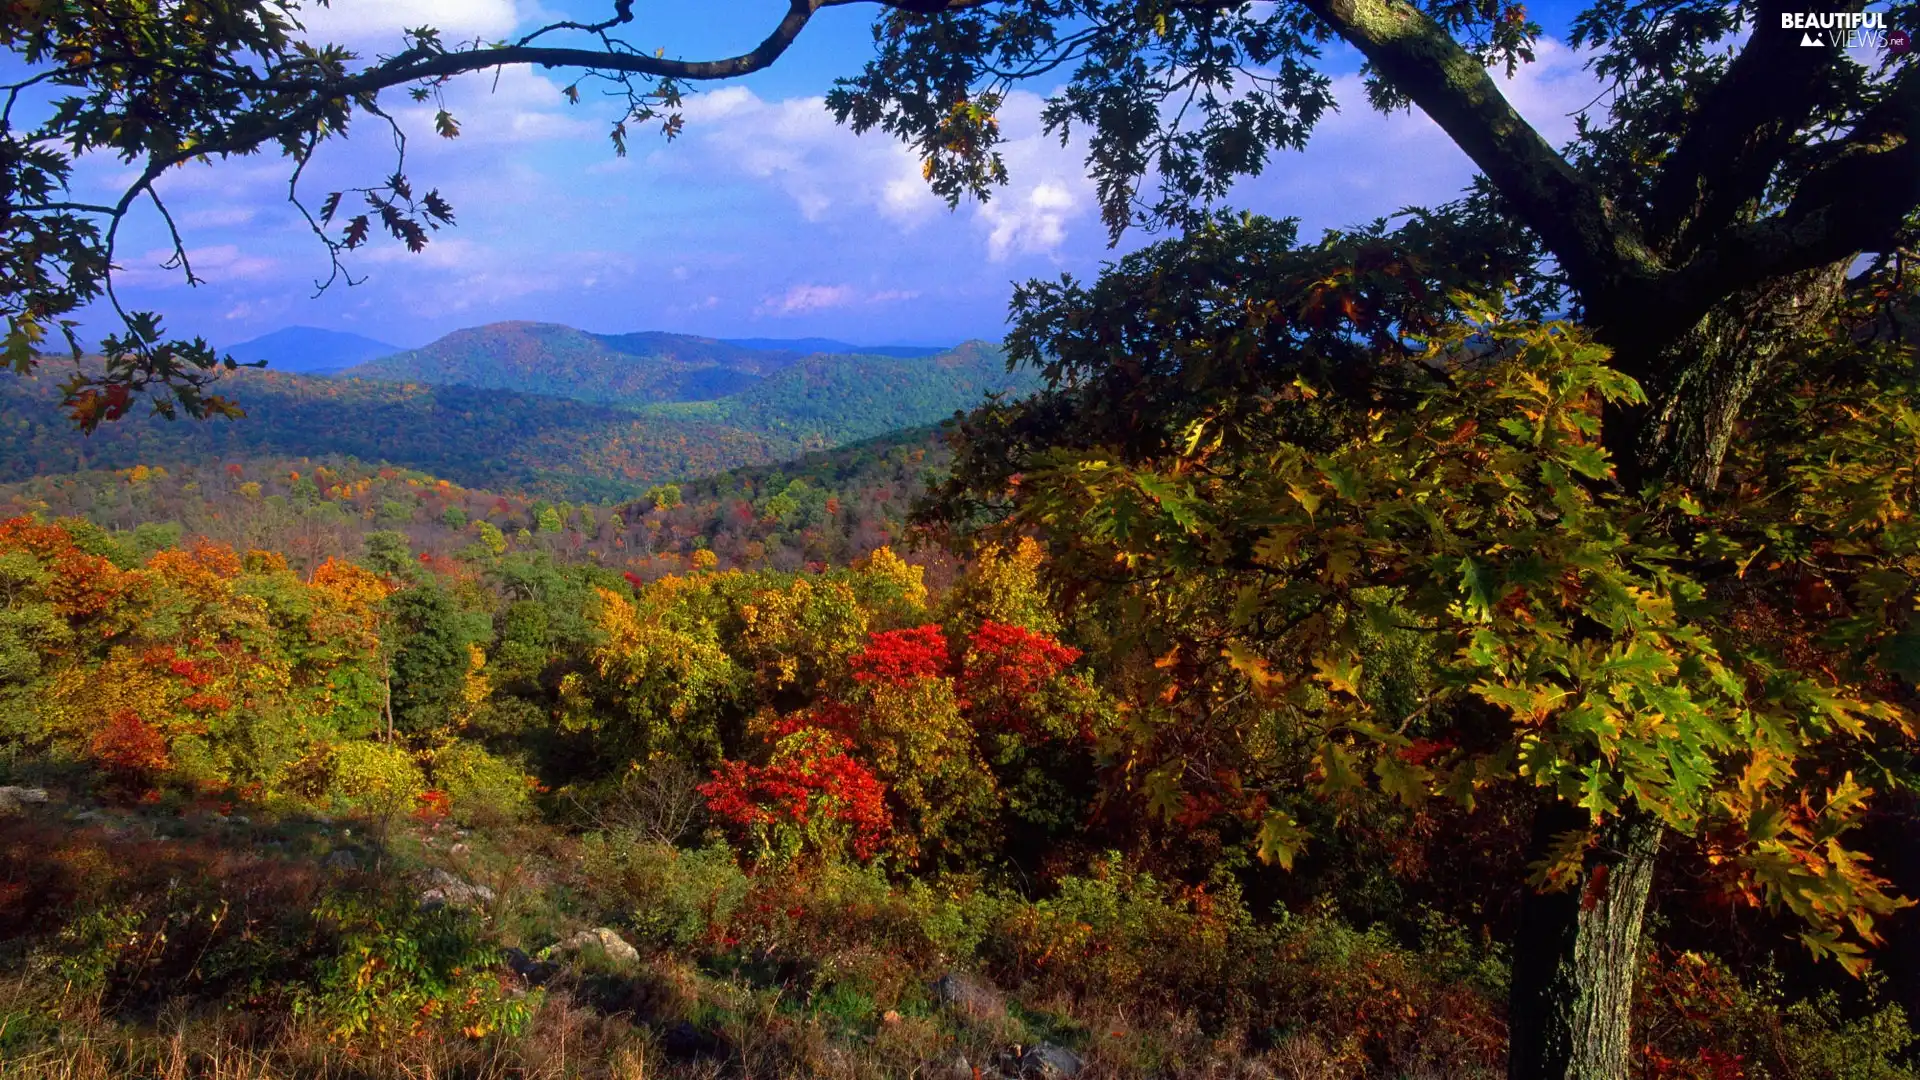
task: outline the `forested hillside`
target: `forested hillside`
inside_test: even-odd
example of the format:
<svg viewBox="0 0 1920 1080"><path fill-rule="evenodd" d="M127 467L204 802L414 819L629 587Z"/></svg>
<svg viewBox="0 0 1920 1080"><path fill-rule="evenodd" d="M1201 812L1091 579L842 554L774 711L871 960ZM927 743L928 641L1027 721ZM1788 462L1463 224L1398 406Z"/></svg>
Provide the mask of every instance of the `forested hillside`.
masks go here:
<svg viewBox="0 0 1920 1080"><path fill-rule="evenodd" d="M934 358L817 357L794 363L732 397L697 404L656 406L640 411L509 391L344 378L329 379L244 370L229 375L226 389L249 413L244 421L181 425L136 413L87 437L73 430L56 410L58 366L33 377L0 376L0 481L19 481L38 474L249 458L349 456L419 469L472 487L521 490L557 497L598 501L632 496L658 483L712 474L739 465L772 463L812 451L941 420L997 391L1032 386L1030 374L1009 375L997 350L970 345Z"/></svg>
<svg viewBox="0 0 1920 1080"><path fill-rule="evenodd" d="M800 354L735 346L717 340L663 333L597 335L559 325L509 321L456 331L420 349L384 356L341 372L342 376L519 391L610 404L713 399L738 391L797 358Z"/></svg>
<svg viewBox="0 0 1920 1080"><path fill-rule="evenodd" d="M801 570L809 566L844 565L878 547L903 542L910 504L943 469L949 454L933 432L920 431L760 467L650 488L637 499L608 503L552 501L528 495L477 490L421 472L344 458L256 458L42 476L0 487L0 517L79 518L128 537L134 551L149 552L197 536L241 550L262 549L282 553L296 570L309 571L329 558L355 558L372 531L398 531L426 559L472 558L511 551L617 569L647 580L686 570L706 551L718 568Z"/></svg>

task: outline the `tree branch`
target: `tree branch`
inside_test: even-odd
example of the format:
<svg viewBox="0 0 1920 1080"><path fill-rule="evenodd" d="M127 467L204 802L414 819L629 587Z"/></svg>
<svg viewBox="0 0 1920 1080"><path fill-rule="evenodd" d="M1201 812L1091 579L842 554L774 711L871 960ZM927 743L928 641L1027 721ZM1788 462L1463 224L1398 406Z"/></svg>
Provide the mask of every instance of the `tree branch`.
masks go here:
<svg viewBox="0 0 1920 1080"><path fill-rule="evenodd" d="M1848 137L1833 146L1826 163L1803 180L1793 201L1782 212L1730 232L1719 242L1703 250L1673 277L1668 296L1681 314L1699 318L1718 299L1766 280L1806 271L1867 251L1885 250L1896 242L1906 219L1920 203L1920 70L1908 68L1881 102L1868 112Z"/></svg>
<svg viewBox="0 0 1920 1080"><path fill-rule="evenodd" d="M1371 64L1429 116L1462 148L1557 258L1589 306L1594 321L1603 324L1629 314L1633 306L1653 289L1660 268L1634 231L1612 213L1598 189L1579 174L1506 100L1482 63L1416 7L1403 0L1301 0L1305 6L1363 54Z"/></svg>
<svg viewBox="0 0 1920 1080"><path fill-rule="evenodd" d="M1645 226L1648 239L1670 258L1683 260L1694 253L1702 239L1734 223L1742 209L1763 195L1769 181L1792 144L1794 133L1818 105L1822 90L1831 88L1833 66L1846 61L1841 49L1802 49L1797 33L1779 28L1779 13L1800 8L1796 0L1760 0L1750 38L1688 123L1688 127L1657 177ZM1863 0L1839 3L1838 11L1863 10Z"/></svg>

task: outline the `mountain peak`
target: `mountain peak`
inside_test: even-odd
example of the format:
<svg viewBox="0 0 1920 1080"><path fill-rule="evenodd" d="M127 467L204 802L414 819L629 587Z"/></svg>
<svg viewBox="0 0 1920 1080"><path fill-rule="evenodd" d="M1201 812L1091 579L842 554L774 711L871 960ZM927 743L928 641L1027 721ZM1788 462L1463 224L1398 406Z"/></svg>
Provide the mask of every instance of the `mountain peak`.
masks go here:
<svg viewBox="0 0 1920 1080"><path fill-rule="evenodd" d="M354 333L307 326L292 326L228 347L224 351L243 363L266 360L271 370L310 374L336 371L401 351L399 347Z"/></svg>

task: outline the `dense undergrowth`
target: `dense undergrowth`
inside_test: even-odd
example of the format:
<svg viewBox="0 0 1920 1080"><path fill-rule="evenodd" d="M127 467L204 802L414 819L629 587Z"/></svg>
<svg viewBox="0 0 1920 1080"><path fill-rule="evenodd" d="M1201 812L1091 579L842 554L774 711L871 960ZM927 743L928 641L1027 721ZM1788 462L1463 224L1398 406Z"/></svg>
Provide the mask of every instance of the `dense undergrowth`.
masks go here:
<svg viewBox="0 0 1920 1080"><path fill-rule="evenodd" d="M833 862L745 870L727 848L663 843L658 820L576 834L533 825L471 831L425 814L387 823L280 814L203 801L99 809L78 792L0 824L7 978L0 985L0 1051L9 1077L710 1076L964 1076L1012 1069L1023 1048L1044 1044L1073 1050L1091 1076L1471 1077L1501 1074L1501 958L1437 918L1417 943L1354 927L1328 912L1257 919L1232 885L1178 886L1107 857L1052 883L1039 900L969 876L901 883L880 870ZM1643 1013L1651 1039L1639 1063L1644 1076L1907 1076L1892 1060L1910 1035L1895 1008L1842 1022L1834 1002L1787 1003L1777 987L1742 986L1710 959L1662 956ZM507 952L534 953L594 926L615 927L635 956L584 949L548 969ZM418 900L433 871L473 883L481 897L438 907ZM943 1003L933 980L968 972L975 997Z"/></svg>
<svg viewBox="0 0 1920 1080"><path fill-rule="evenodd" d="M1194 831L1168 835L1111 778L1125 760L1130 711L1093 683L1040 585L1037 546L986 553L943 591L884 548L849 569L812 573L698 571L649 581L533 553L412 558L400 533L374 533L358 563L332 557L302 575L265 550L241 555L208 540L144 551L152 535L17 519L0 528L7 755L0 782L50 795L0 819L0 1054L7 1077L860 1076L1017 1075L1037 1045L1071 1052L1090 1076L1476 1077L1502 1074L1506 958L1488 897L1464 903L1427 864L1457 842L1438 822L1379 805L1356 815L1348 844L1289 891ZM1911 1036L1897 1008L1786 992L1778 980L1736 978L1709 956L1655 950L1644 1004L1641 1076L1898 1077ZM580 931L605 928L637 951L576 948Z"/></svg>
<svg viewBox="0 0 1920 1080"><path fill-rule="evenodd" d="M1740 479L1719 510L1676 494L1703 547L1683 574L1663 533L1639 541L1572 476L1605 472L1589 437L1606 394L1630 394L1575 333L1516 328L1531 365L1487 366L1404 417L1328 412L1348 432L1317 458L1291 442L1230 485L1187 463L1128 474L1094 451L979 484L1022 502L1029 527L955 533L943 554L900 555L901 505L928 454L910 445L680 487L614 506L492 496L394 469L287 461L51 478L14 490L0 538L0 1068L5 1077L741 1076L1466 1078L1503 1076L1519 911L1547 888L1584 903L1607 879L1586 857L1617 807L1664 812L1669 829L1637 972L1632 1069L1643 1080L1897 1080L1914 1076L1912 922L1910 769L1912 476L1894 452L1920 437L1905 391L1835 399L1792 388L1728 464ZM1575 799L1598 815L1538 856L1541 806ZM1768 431L1827 429L1805 454ZM1633 629L1604 653L1583 626ZM1867 949L1885 943L1890 977L1868 971Z"/></svg>

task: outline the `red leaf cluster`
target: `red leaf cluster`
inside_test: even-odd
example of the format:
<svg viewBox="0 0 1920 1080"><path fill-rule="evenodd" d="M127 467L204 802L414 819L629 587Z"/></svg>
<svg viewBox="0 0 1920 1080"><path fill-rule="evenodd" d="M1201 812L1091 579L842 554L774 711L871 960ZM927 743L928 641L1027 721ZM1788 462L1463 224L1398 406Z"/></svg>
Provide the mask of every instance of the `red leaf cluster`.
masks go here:
<svg viewBox="0 0 1920 1080"><path fill-rule="evenodd" d="M417 807L413 815L415 819L424 822L433 822L448 818L451 806L450 797L446 792L436 789L423 792L416 797Z"/></svg>
<svg viewBox="0 0 1920 1080"><path fill-rule="evenodd" d="M96 758L106 769L129 779L144 779L171 766L169 748L164 736L132 711L123 711L116 714L92 739L91 748Z"/></svg>
<svg viewBox="0 0 1920 1080"><path fill-rule="evenodd" d="M890 686L906 686L921 678L940 677L947 673L950 661L948 645L941 628L935 624L916 628L872 634L867 648L852 657L850 662L853 678L859 683L877 683Z"/></svg>
<svg viewBox="0 0 1920 1080"><path fill-rule="evenodd" d="M849 755L847 740L822 731L817 737L799 736L799 745L763 767L727 761L714 774L714 779L698 788L714 815L732 826L749 829L786 825L805 830L813 822L827 822L847 827L853 853L864 860L880 850L892 829L891 815L886 806L884 787L868 768Z"/></svg>
<svg viewBox="0 0 1920 1080"><path fill-rule="evenodd" d="M957 689L963 706L977 713L977 719L1005 728L1024 731L1023 705L1030 696L1080 658L1081 652L1048 636L1014 625L986 621L971 635Z"/></svg>

